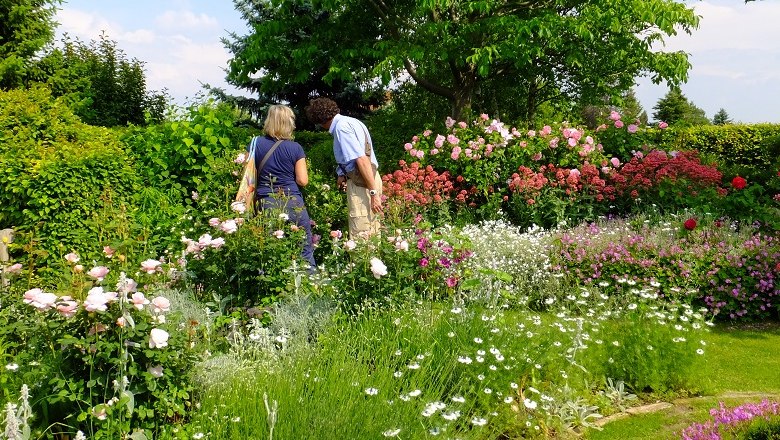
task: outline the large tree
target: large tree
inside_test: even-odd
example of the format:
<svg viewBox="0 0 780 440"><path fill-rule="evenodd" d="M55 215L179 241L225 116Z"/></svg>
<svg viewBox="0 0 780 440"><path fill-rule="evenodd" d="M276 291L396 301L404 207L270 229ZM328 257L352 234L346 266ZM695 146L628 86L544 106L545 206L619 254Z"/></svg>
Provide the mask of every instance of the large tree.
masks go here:
<svg viewBox="0 0 780 440"><path fill-rule="evenodd" d="M663 121L669 124L682 125L708 125L710 122L706 117L705 111L694 104L684 95L680 89L675 87L670 89L668 93L655 104L653 116L656 121Z"/></svg>
<svg viewBox="0 0 780 440"><path fill-rule="evenodd" d="M385 84L409 77L427 91L446 98L451 104L453 116L457 117L472 106L475 96L489 93L485 86L514 93L516 104L525 110L524 120L532 121L537 108L545 101L600 101L605 96L618 96L633 85L635 76L649 75L654 82L677 84L686 80L690 66L686 53L653 51L652 45L679 31L689 32L698 26L698 17L681 2L669 0L627 0L616 2L597 0L393 0L288 0L264 1L236 0L237 6L258 11L249 22L252 34L241 40L230 66L231 75L240 78L253 78L266 84L267 91L274 82L301 83L308 80L324 81L381 79Z"/></svg>
<svg viewBox="0 0 780 440"><path fill-rule="evenodd" d="M30 74L30 70L34 68L34 61L36 54L52 41L54 35L56 7L62 1L58 0L0 0L0 89L9 89L24 86Z"/></svg>
<svg viewBox="0 0 780 440"><path fill-rule="evenodd" d="M62 96L81 119L90 125L107 126L121 126L129 124L144 125L148 116L152 120L161 120L167 104L167 98L163 92L148 91L143 63L137 59L128 59L124 52L103 32L98 39L87 44L77 39L72 39L66 35L63 39L61 46L50 51L38 64L38 81L47 84L55 97Z"/></svg>

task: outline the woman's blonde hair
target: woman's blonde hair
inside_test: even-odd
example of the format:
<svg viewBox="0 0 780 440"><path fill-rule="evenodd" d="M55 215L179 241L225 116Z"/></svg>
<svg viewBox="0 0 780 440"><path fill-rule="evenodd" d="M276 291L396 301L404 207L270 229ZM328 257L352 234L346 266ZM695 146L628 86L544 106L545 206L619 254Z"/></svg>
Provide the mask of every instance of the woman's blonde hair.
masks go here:
<svg viewBox="0 0 780 440"><path fill-rule="evenodd" d="M293 138L293 132L295 128L295 116L293 112L288 106L282 105L273 105L269 107L266 119L265 118L264 129L266 135L278 140L284 139L288 140Z"/></svg>

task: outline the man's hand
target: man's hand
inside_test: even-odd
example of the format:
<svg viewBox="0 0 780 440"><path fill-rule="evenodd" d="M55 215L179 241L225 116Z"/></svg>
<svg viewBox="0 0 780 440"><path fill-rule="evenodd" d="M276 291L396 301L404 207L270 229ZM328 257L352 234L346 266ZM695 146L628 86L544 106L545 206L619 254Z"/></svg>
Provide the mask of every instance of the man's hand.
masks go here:
<svg viewBox="0 0 780 440"><path fill-rule="evenodd" d="M337 186L340 191L346 191L346 176L340 175L337 179Z"/></svg>
<svg viewBox="0 0 780 440"><path fill-rule="evenodd" d="M374 213L381 213L383 208L382 205L382 196L379 194L371 196L370 195L371 201L371 208Z"/></svg>

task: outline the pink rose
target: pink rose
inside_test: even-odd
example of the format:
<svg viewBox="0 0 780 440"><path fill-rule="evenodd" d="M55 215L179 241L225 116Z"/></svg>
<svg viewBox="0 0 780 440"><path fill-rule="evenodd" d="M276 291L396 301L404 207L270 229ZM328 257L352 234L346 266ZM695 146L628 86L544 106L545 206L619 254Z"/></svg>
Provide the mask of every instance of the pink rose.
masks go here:
<svg viewBox="0 0 780 440"><path fill-rule="evenodd" d="M88 271L87 273L90 277L94 278L99 281L102 281L109 271L108 267L102 266L96 266Z"/></svg>

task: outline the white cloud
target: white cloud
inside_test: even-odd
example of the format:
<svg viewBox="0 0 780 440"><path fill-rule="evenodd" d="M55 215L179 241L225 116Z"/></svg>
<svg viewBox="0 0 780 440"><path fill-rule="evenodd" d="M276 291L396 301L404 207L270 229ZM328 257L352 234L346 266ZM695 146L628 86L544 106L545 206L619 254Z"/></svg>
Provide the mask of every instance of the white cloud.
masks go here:
<svg viewBox="0 0 780 440"><path fill-rule="evenodd" d="M82 40L87 40L96 39L104 29L109 36L118 34L121 27L117 24L111 22L98 14L81 11L73 9L63 8L56 14L56 19L59 24L58 34L62 34L66 33Z"/></svg>
<svg viewBox="0 0 780 440"><path fill-rule="evenodd" d="M197 14L188 10L181 10L177 11L169 10L156 17L155 24L159 27L165 29L180 29L203 30L212 30L218 28L218 20L204 13Z"/></svg>

